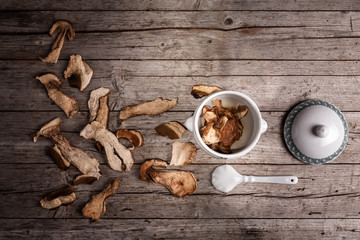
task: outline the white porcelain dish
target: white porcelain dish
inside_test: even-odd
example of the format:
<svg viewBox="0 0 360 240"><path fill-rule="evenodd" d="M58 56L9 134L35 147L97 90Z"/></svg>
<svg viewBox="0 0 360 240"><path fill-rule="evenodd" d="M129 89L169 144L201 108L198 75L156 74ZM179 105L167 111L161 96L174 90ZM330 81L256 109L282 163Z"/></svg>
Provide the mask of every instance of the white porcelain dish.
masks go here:
<svg viewBox="0 0 360 240"><path fill-rule="evenodd" d="M201 148L211 155L218 158L231 159L238 158L244 155L254 148L259 139L261 134L265 132L267 128L267 123L262 118L259 109L253 100L246 95L236 91L220 91L210 95L204 99L194 112L193 116L186 120L185 125L187 129L193 132L195 139ZM248 113L241 121L244 128L242 137L231 146L232 153L228 154L218 152L213 150L206 145L201 138L200 129L202 127L201 118L202 110L205 105L213 106L212 99L218 99L222 101L222 105L227 108L240 105L246 105L248 108Z"/></svg>

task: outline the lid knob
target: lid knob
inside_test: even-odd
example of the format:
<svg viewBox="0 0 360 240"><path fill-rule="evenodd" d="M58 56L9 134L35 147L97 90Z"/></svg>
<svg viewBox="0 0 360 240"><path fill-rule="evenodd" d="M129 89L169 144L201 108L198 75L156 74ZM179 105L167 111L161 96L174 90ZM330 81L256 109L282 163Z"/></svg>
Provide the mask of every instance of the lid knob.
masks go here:
<svg viewBox="0 0 360 240"><path fill-rule="evenodd" d="M317 127L316 125L315 132L318 137L324 138L328 136L329 132L329 130L327 126L322 125L318 125Z"/></svg>

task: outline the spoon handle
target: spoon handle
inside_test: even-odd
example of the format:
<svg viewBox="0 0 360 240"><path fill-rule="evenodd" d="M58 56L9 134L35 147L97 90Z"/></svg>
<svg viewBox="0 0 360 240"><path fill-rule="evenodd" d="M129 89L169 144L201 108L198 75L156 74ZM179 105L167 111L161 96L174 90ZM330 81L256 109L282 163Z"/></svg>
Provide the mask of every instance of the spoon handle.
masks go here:
<svg viewBox="0 0 360 240"><path fill-rule="evenodd" d="M295 184L298 182L298 178L295 176L244 176L244 182L255 182L268 183L287 184Z"/></svg>

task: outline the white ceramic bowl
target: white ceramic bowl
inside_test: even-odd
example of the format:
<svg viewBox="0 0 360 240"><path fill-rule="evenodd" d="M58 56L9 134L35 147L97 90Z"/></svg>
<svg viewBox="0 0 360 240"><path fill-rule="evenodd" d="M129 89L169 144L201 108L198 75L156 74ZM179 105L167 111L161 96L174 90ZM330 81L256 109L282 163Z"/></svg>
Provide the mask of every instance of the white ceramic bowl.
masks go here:
<svg viewBox="0 0 360 240"><path fill-rule="evenodd" d="M193 116L186 120L185 125L187 129L193 132L196 141L203 150L214 157L229 159L239 158L244 155L254 148L259 139L261 134L267 130L267 123L262 118L259 109L253 100L246 95L236 91L220 91L207 96L194 112ZM227 108L245 104L248 108L248 114L240 120L243 126L243 136L230 147L233 153L227 154L218 152L213 150L204 143L201 137L200 130L203 124L200 117L202 113L202 110L205 105L214 106L212 102L213 99L218 99L222 101L223 107Z"/></svg>

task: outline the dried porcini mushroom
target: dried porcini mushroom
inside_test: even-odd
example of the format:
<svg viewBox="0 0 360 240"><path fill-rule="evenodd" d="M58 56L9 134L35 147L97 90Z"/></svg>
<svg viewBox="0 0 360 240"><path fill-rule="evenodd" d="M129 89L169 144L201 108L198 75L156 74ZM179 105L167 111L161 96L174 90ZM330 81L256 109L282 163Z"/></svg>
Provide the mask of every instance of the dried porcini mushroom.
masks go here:
<svg viewBox="0 0 360 240"><path fill-rule="evenodd" d="M114 170L123 172L130 170L132 166L134 161L130 150L120 143L114 134L105 128L103 125L96 121L91 122L93 123L87 125L79 134L86 139L93 139L99 142L104 147L109 165Z"/></svg>
<svg viewBox="0 0 360 240"><path fill-rule="evenodd" d="M90 114L90 122L94 120L99 115L98 111L101 104L100 99L102 97L106 96L110 93L110 89L108 88L101 87L97 89L91 91L89 100L88 101L88 106ZM107 101L106 104L107 106ZM100 122L99 120L98 122ZM107 124L106 125L107 127Z"/></svg>
<svg viewBox="0 0 360 240"><path fill-rule="evenodd" d="M182 142L175 141L172 146L172 154L171 158L170 165L180 166L187 165L191 163L195 160L196 152L197 154L197 149L195 145L193 143L189 142L182 143Z"/></svg>
<svg viewBox="0 0 360 240"><path fill-rule="evenodd" d="M35 77L46 87L48 94L49 98L54 101L55 104L63 110L68 118L72 118L72 116L76 114L79 110L78 104L76 100L73 98L69 97L63 93L60 89L62 84L62 81L53 73L48 73Z"/></svg>
<svg viewBox="0 0 360 240"><path fill-rule="evenodd" d="M52 26L48 34L52 37L57 34L59 34L58 35L52 46L51 51L46 58L40 58L43 62L52 63L57 63L64 41L66 35L69 41L72 41L75 37L75 30L72 24L67 21L56 21Z"/></svg>
<svg viewBox="0 0 360 240"><path fill-rule="evenodd" d="M101 193L92 196L90 201L86 204L82 211L83 216L87 218L91 218L92 221L96 221L98 220L105 214L106 210L106 200L111 196L115 195L116 192L121 185L121 180L118 178L114 178L111 182Z"/></svg>
<svg viewBox="0 0 360 240"><path fill-rule="evenodd" d="M97 115L95 120L106 127L107 129L108 125L109 113L109 108L108 104L109 96L111 94L107 94L107 95L100 97L99 101L99 105L100 105L98 110Z"/></svg>
<svg viewBox="0 0 360 240"><path fill-rule="evenodd" d="M116 132L116 136L118 139L123 138L129 139L127 140L132 143L133 146L128 150L132 150L141 146L142 146L143 142L143 138L140 132L133 130L124 129L120 129Z"/></svg>
<svg viewBox="0 0 360 240"><path fill-rule="evenodd" d="M170 101L166 99L158 98L158 99L148 102L142 103L138 105L130 106L125 107L120 113L119 116L119 122L121 122L129 118L140 115L155 115L163 113L169 110L175 106L176 106L177 102L177 98L174 99Z"/></svg>
<svg viewBox="0 0 360 240"><path fill-rule="evenodd" d="M200 129L200 131L202 135L202 140L203 140L205 144L210 145L218 143L220 140L220 133L218 129L214 128L214 123L209 123Z"/></svg>
<svg viewBox="0 0 360 240"><path fill-rule="evenodd" d="M76 200L76 196L72 188L73 187L68 187L60 189L59 189L52 192L40 200L40 204L44 209L48 209L48 210L56 208L62 205L68 205L72 203Z"/></svg>
<svg viewBox="0 0 360 240"><path fill-rule="evenodd" d="M60 169L65 170L69 167L71 163L64 158L61 153L59 148L58 148L56 144L55 146L51 147L49 147L49 154L53 159L57 165L58 165Z"/></svg>
<svg viewBox="0 0 360 240"><path fill-rule="evenodd" d="M170 139L178 139L182 138L183 133L185 132L185 128L179 123L175 121L171 121L170 123L165 123L160 125L155 128L156 131L159 135L168 137Z"/></svg>
<svg viewBox="0 0 360 240"><path fill-rule="evenodd" d="M64 78L69 80L69 82L72 87L76 87L80 89L80 91L83 91L88 85L89 84L93 74L93 70L91 68L87 63L83 61L81 56L77 53L76 55L72 54L66 70L64 72Z"/></svg>
<svg viewBox="0 0 360 240"><path fill-rule="evenodd" d="M196 98L202 98L202 97L210 95L210 94L218 91L222 91L223 89L219 87L215 86L198 85L194 85L192 88L191 94Z"/></svg>
<svg viewBox="0 0 360 240"><path fill-rule="evenodd" d="M248 110L247 106L242 105L236 106L238 107L224 108L222 105L222 101L218 99L211 100L215 107L203 106L201 118L202 117L204 121L204 125L200 129L201 136L204 143L208 145L211 149L225 153L231 153L231 146L235 141L239 140L242 135L243 127L241 123L241 119L246 116Z"/></svg>
<svg viewBox="0 0 360 240"><path fill-rule="evenodd" d="M43 136L50 139L55 145L58 150L60 155L69 162L73 165L81 172L84 174L77 177L80 178L84 176L84 175L98 179L100 176L99 164L98 160L92 157L80 149L71 145L69 141L60 133L61 120L60 118L56 118L46 124L37 132L33 138L33 141L36 142L39 136Z"/></svg>
<svg viewBox="0 0 360 240"><path fill-rule="evenodd" d="M197 182L195 177L192 173L187 171L173 170L157 170L153 168L156 167L166 168L167 164L166 162L158 159L154 159L152 160L148 160L143 163L140 170L140 179L146 181L153 183L158 183L163 185L169 189L173 195L182 198L188 195L195 193L197 189Z"/></svg>

